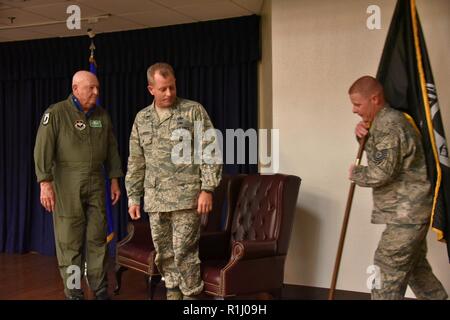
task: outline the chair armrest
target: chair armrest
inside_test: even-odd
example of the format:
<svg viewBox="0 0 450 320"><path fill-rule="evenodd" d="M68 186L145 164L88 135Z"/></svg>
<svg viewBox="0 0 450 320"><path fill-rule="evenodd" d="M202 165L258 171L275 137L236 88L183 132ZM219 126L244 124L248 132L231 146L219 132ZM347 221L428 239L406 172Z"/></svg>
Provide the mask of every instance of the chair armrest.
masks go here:
<svg viewBox="0 0 450 320"><path fill-rule="evenodd" d="M228 259L228 237L226 232L218 231L209 231L201 233L199 243L199 252L200 260L209 260L224 259Z"/></svg>
<svg viewBox="0 0 450 320"><path fill-rule="evenodd" d="M236 260L234 261L242 260L255 259L273 256L277 255L277 240L252 240L250 241L237 241L232 244L232 256L230 260Z"/></svg>
<svg viewBox="0 0 450 320"><path fill-rule="evenodd" d="M127 226L127 235L119 241L117 243L116 249L121 246L124 245L130 241L133 237L135 228L134 227L133 223L129 222Z"/></svg>
<svg viewBox="0 0 450 320"><path fill-rule="evenodd" d="M121 240L117 243L116 250L119 248L129 244L134 244L139 246L144 245L149 247L153 247L153 244L151 234L150 226L148 221L144 219L134 221L130 221L127 226L128 233L126 237Z"/></svg>

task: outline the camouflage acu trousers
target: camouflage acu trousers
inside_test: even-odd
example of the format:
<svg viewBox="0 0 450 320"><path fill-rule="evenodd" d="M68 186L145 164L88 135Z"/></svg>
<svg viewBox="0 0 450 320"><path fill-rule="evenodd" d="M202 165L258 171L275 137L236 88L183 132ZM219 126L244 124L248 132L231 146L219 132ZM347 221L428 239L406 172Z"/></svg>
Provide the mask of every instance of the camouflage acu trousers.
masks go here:
<svg viewBox="0 0 450 320"><path fill-rule="evenodd" d="M379 268L381 279L379 287L372 288L372 299L377 300L399 300L403 298L408 284L418 299L446 299L447 295L441 283L435 276L426 258L427 249L426 240L427 231L429 226L427 224L409 225L400 225L388 224L383 233L375 254L374 264Z"/></svg>
<svg viewBox="0 0 450 320"><path fill-rule="evenodd" d="M195 209L189 209L170 212L157 212L149 214L151 230L154 244L156 251L155 263L165 280L165 284L166 288L171 289L179 287L184 295L198 295L203 289L203 282L200 275L200 261L198 252L198 248L200 232L200 216Z"/></svg>

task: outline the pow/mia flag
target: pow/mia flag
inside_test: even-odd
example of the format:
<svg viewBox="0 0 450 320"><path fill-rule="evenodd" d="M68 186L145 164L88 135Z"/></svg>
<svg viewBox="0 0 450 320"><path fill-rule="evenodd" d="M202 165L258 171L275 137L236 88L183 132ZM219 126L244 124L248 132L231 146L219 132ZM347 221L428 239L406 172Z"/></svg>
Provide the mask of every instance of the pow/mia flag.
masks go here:
<svg viewBox="0 0 450 320"><path fill-rule="evenodd" d="M448 151L439 108L438 99L424 38L414 0L398 0L384 48L377 75L378 80L384 85L386 98L392 107L407 113L413 118L421 133L427 162L428 174L434 188L433 208L431 225L433 230L437 233L438 240L447 242L448 257L450 262L450 166Z"/></svg>

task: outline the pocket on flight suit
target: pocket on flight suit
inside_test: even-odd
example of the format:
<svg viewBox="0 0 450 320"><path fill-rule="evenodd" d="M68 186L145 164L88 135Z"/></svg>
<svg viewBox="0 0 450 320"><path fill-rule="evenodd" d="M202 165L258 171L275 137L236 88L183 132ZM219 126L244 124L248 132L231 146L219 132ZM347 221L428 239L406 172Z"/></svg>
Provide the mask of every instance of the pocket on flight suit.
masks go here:
<svg viewBox="0 0 450 320"><path fill-rule="evenodd" d="M84 177L75 166L76 164L68 168L65 165L63 170L61 166L56 166L54 170L55 174L54 173L55 179L54 183L56 202L55 215L69 217L78 217L83 216L83 210L81 198L82 188L82 184L87 182L87 178Z"/></svg>
<svg viewBox="0 0 450 320"><path fill-rule="evenodd" d="M102 127L100 125L96 126L94 126L98 123L102 123L100 122L94 122L97 120L91 120L90 124L91 140L92 143L94 147L94 151L99 157L97 158L101 159L105 158L107 153L108 143L108 139L107 132L108 128Z"/></svg>
<svg viewBox="0 0 450 320"><path fill-rule="evenodd" d="M82 244L81 238L82 239L84 232L85 217L82 202L80 198L80 177L76 173L68 172L62 175L64 178L62 183L60 183L56 189L56 209L53 215L54 229L56 239L61 250L65 251L70 250L78 250Z"/></svg>

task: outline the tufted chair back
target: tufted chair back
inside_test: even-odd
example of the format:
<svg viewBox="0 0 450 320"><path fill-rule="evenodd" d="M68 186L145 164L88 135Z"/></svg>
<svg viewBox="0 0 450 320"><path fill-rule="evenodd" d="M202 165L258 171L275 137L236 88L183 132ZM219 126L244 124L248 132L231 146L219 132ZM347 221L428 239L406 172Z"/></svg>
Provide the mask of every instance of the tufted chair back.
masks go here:
<svg viewBox="0 0 450 320"><path fill-rule="evenodd" d="M284 274L284 265L290 238L301 179L297 176L280 174L268 175L253 174L234 177L228 185L230 189L227 194L230 208L228 218L229 223L222 232L203 235L201 239L202 263L202 277L205 284L205 293L223 298L260 292L270 292L275 296L279 295L283 284Z"/></svg>
<svg viewBox="0 0 450 320"><path fill-rule="evenodd" d="M294 188L292 193L286 193L286 189L290 189L286 180L290 179L284 175L277 174L275 175L249 175L244 178L240 187L239 195L234 214L231 232L231 241L256 240L277 240L278 254L286 254L288 245L290 230L293 220L293 214L281 214L287 210L293 210L295 206L297 195Z"/></svg>

